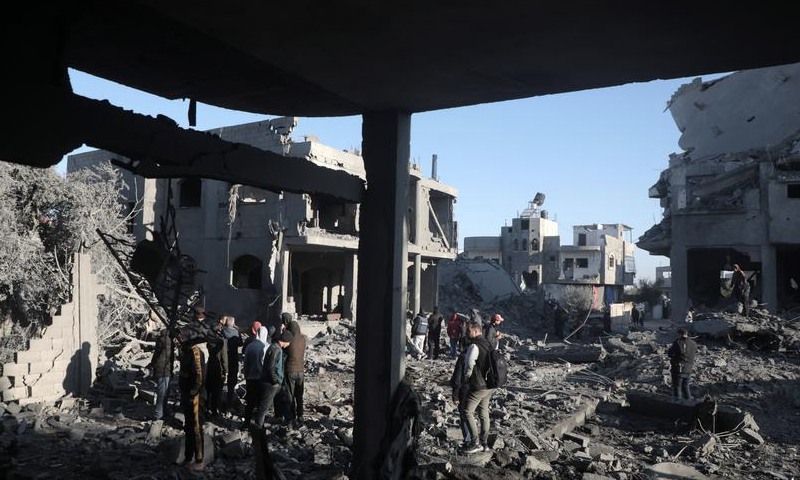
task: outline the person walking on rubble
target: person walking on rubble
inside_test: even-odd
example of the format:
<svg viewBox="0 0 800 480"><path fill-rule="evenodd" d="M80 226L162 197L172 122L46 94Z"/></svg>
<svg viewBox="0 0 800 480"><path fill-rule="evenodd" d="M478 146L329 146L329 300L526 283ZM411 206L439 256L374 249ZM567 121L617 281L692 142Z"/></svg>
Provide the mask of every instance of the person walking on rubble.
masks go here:
<svg viewBox="0 0 800 480"><path fill-rule="evenodd" d="M503 335L497 330L504 320L500 314L494 314L489 322L483 325L483 336L491 346L492 350L497 349L500 340Z"/></svg>
<svg viewBox="0 0 800 480"><path fill-rule="evenodd" d="M679 337L673 343L666 353L670 359L673 394L676 398L684 398L691 401L690 385L690 381L697 350L697 344L689 337L686 329L682 328L678 330Z"/></svg>
<svg viewBox="0 0 800 480"><path fill-rule="evenodd" d="M285 363L285 373L284 382L288 392L289 400L286 413L286 421L291 423L292 428L298 428L303 419L304 367L304 358L307 342L307 337L302 334L298 321L291 321L288 330L292 335L292 340L285 352L287 356Z"/></svg>
<svg viewBox="0 0 800 480"><path fill-rule="evenodd" d="M447 333L450 344L450 356L455 358L458 354L458 347L462 332L462 324L460 316L454 311L447 325Z"/></svg>
<svg viewBox="0 0 800 480"><path fill-rule="evenodd" d="M745 273L738 264L733 264L732 289L737 299L743 306L742 312L745 317L749 317L749 310L750 302L749 298L750 292L750 286Z"/></svg>
<svg viewBox="0 0 800 480"><path fill-rule="evenodd" d="M481 326L475 323L470 323L467 328L467 336L470 343L465 353L463 378L468 386L468 391L465 409L465 414L472 442L462 449L462 453L469 454L488 449L487 443L490 427L489 404L495 389L487 387L487 378L491 365L490 353L492 349L487 340L483 338ZM475 414L478 409L477 416L482 421L479 429Z"/></svg>
<svg viewBox="0 0 800 480"><path fill-rule="evenodd" d="M235 324L235 318L232 316L226 316L226 322L222 332L226 342L226 347L228 359L227 362L227 397L226 402L229 409L233 407L235 401L239 398L236 395L235 390L238 379L240 356L240 349L242 346L242 340L238 329Z"/></svg>
<svg viewBox="0 0 800 480"><path fill-rule="evenodd" d="M256 415L255 428L262 428L266 416L267 412L275 397L280 390L284 380L284 357L283 350L291 344L293 337L291 331L284 331L276 340L268 346L264 356L260 382L261 382L260 399Z"/></svg>
<svg viewBox="0 0 800 480"><path fill-rule="evenodd" d="M173 342L170 337L168 328L163 328L157 338L154 352L150 365L152 370L153 376L157 383L157 396L155 410L155 419L159 420L163 419L166 408L169 386L172 374L173 362Z"/></svg>
<svg viewBox="0 0 800 480"><path fill-rule="evenodd" d="M261 378L264 359L269 343L270 345L268 329L260 325L261 322L254 322L254 328L257 323L259 324L254 337L247 346L244 354L243 367L243 371L246 381L246 404L244 417L240 429L245 430L250 423L253 413L261 398Z"/></svg>
<svg viewBox="0 0 800 480"><path fill-rule="evenodd" d="M640 326L640 318L641 316L639 311L635 304L634 304L631 311L631 318L632 324L636 326ZM641 325L642 327L643 325L643 321Z"/></svg>
<svg viewBox="0 0 800 480"><path fill-rule="evenodd" d="M208 336L208 349L209 353L206 371L207 372L205 385L208 398L207 414L209 418L213 418L219 415L219 410L221 406L222 391L225 384L228 367L228 356L225 339L222 333L223 326L226 321L226 316L224 315L219 317L219 322L214 328L214 334Z"/></svg>
<svg viewBox="0 0 800 480"><path fill-rule="evenodd" d="M560 340L564 340L564 329L568 316L569 316L567 310L563 307L556 303L556 307L554 313L554 331L555 337Z"/></svg>
<svg viewBox="0 0 800 480"><path fill-rule="evenodd" d="M465 411L469 389L469 383L465 381L464 370L466 351L459 353L450 382L452 389L452 393L451 397L454 404L456 405L459 416L459 424L463 437L463 441L459 448L466 449L472 444L472 437L470 433Z"/></svg>
<svg viewBox="0 0 800 480"><path fill-rule="evenodd" d="M428 356L437 360L440 353L440 340L442 328L443 317L439 312L438 306L434 306L432 314L428 317Z"/></svg>
<svg viewBox="0 0 800 480"><path fill-rule="evenodd" d="M202 395L204 391L205 371L205 357L199 345L206 341L204 337L193 333L188 328L181 332L181 347L179 381L181 396L181 404L184 416L185 452L185 459L184 464L194 471L202 471L204 455L203 412L203 402Z"/></svg>
<svg viewBox="0 0 800 480"><path fill-rule="evenodd" d="M419 313L414 319L412 326L412 342L418 350L418 356L421 358L425 356L424 349L424 344L428 329L428 319L421 309Z"/></svg>
<svg viewBox="0 0 800 480"><path fill-rule="evenodd" d="M607 307L604 309L603 318L603 328L604 332L607 336L611 334L611 320L610 309L611 308Z"/></svg>

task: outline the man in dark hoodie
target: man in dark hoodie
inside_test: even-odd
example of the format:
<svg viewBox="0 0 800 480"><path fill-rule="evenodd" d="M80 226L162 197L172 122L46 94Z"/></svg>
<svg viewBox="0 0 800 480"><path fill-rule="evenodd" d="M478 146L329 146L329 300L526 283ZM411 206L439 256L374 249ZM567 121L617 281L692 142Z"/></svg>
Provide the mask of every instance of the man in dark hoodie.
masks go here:
<svg viewBox="0 0 800 480"><path fill-rule="evenodd" d="M433 311L428 320L428 356L437 360L440 353L440 341L443 321L443 317L439 312L438 306L434 306Z"/></svg>
<svg viewBox="0 0 800 480"><path fill-rule="evenodd" d="M184 415L185 451L185 462L192 471L202 471L204 450L203 439L203 415L202 394L204 390L205 372L205 358L199 345L206 341L204 337L194 334L189 328L181 332L180 380L181 403Z"/></svg>
<svg viewBox="0 0 800 480"><path fill-rule="evenodd" d="M691 399L690 386L690 379L697 350L697 344L689 337L686 329L681 328L677 331L679 336L668 350L667 354L670 359L673 390L673 395L678 398Z"/></svg>
<svg viewBox="0 0 800 480"><path fill-rule="evenodd" d="M467 445L462 449L463 453L469 454L488 449L487 444L490 426L489 405L494 388L488 388L486 382L487 374L491 366L490 353L492 349L489 343L482 335L482 329L480 324L470 322L467 328L467 336L470 342L466 350L464 364L464 379L469 388L465 408L465 414L472 440L471 444ZM475 413L478 408L478 416L481 421L480 430L475 417Z"/></svg>
<svg viewBox="0 0 800 480"><path fill-rule="evenodd" d="M304 357L307 341L307 337L302 334L299 324L295 321L291 321L288 330L292 335L292 341L284 352L287 356L285 363L285 377L284 382L288 392L289 398L289 403L286 410L286 418L287 422L291 422L294 428L298 427L303 418L304 365Z"/></svg>
<svg viewBox="0 0 800 480"><path fill-rule="evenodd" d="M261 379L265 355L269 344L269 333L267 328L260 326L260 322L254 322L259 324L252 339L247 346L244 353L243 370L246 381L246 407L243 421L239 428L243 430L248 427L254 411L259 404L261 399Z"/></svg>
<svg viewBox="0 0 800 480"><path fill-rule="evenodd" d="M283 382L284 372L284 366L283 349L289 346L292 341L292 334L288 331L284 331L275 342L270 344L264 356L264 361L261 376L261 397L256 415L256 428L261 428L269 408L280 389Z"/></svg>

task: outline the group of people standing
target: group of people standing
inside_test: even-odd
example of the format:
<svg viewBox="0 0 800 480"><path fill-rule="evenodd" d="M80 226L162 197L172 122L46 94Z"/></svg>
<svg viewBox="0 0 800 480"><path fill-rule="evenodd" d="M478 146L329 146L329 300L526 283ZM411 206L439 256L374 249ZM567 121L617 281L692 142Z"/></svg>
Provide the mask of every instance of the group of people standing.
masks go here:
<svg viewBox="0 0 800 480"><path fill-rule="evenodd" d="M283 313L278 327L265 327L258 321L254 321L249 331L241 332L231 315L220 315L216 322L208 320L204 308L197 307L192 320L174 336L165 328L157 337L155 350L150 366L157 384L157 398L154 417L160 420L165 416L176 342L179 349L179 377L180 403L184 418L186 463L191 470L203 470L203 419L218 417L224 410L233 415L237 413L240 402L236 391L238 384L240 362L245 379L246 401L241 429L262 427L269 408L274 407L275 417L291 428L298 428L303 418L304 357L307 339L302 333L299 325L289 313ZM223 404L222 399L225 386L228 390Z"/></svg>

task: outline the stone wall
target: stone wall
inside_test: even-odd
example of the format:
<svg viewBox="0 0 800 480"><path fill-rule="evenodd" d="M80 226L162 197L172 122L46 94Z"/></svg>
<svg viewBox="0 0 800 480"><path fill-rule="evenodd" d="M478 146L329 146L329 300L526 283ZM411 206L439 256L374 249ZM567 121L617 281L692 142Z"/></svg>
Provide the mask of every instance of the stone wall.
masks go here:
<svg viewBox="0 0 800 480"><path fill-rule="evenodd" d="M97 295L99 290L95 276L91 272L90 258L88 254L76 254L72 274L72 301L62 305L60 313L54 316L51 325L47 327L42 338L30 339L29 349L16 353L15 362L3 364L0 380L0 394L3 402L17 401L22 404L52 401L70 393L76 396L86 395L94 379L98 360L97 329L98 307Z"/></svg>

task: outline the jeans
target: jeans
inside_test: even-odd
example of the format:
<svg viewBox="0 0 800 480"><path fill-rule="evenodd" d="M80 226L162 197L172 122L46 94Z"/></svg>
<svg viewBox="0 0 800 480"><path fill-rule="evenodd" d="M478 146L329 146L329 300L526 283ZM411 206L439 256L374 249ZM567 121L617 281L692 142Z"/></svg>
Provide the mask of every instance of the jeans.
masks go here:
<svg viewBox="0 0 800 480"><path fill-rule="evenodd" d="M163 418L167 401L169 386L171 377L167 376L158 378L157 395L155 411L155 419L160 420Z"/></svg>
<svg viewBox="0 0 800 480"><path fill-rule="evenodd" d="M286 419L291 420L298 419L303 417L303 403L304 381L304 376L303 372L291 372L286 374L285 382L289 395L289 405L287 409Z"/></svg>
<svg viewBox="0 0 800 480"><path fill-rule="evenodd" d="M681 373L678 372L673 369L671 373L673 390L673 396L677 398L683 398L688 400L692 399L690 391L690 380L691 374Z"/></svg>
<svg viewBox="0 0 800 480"><path fill-rule="evenodd" d="M258 407L256 411L256 418L255 422L258 429L262 427L267 413L281 387L280 386L262 382L260 392L260 399Z"/></svg>
<svg viewBox="0 0 800 480"><path fill-rule="evenodd" d="M470 391L465 409L465 414L471 436L474 441L479 439L482 444L486 444L488 438L490 426L489 405L491 397L496 389L484 389L482 390ZM477 415L481 422L480 432L479 430L475 416L476 409L478 409Z"/></svg>
<svg viewBox="0 0 800 480"><path fill-rule="evenodd" d="M455 358L458 354L457 347L458 349L458 339L452 339L451 337L450 342L450 356Z"/></svg>
<svg viewBox="0 0 800 480"><path fill-rule="evenodd" d="M472 442L472 437L469 429L469 425L466 417L465 408L465 404L459 404L458 408L460 428L464 439L464 443L468 444Z"/></svg>

